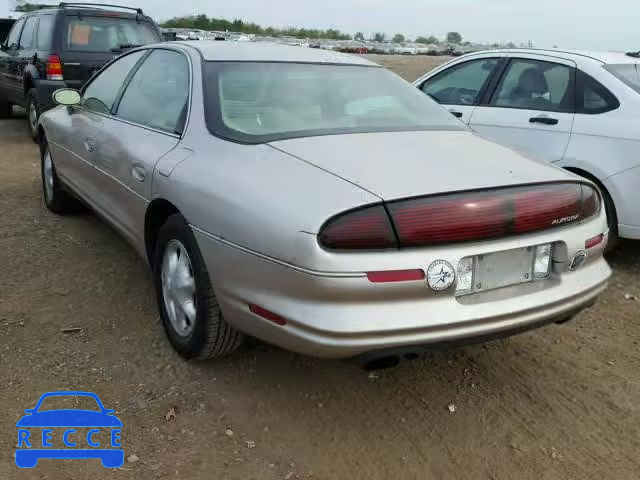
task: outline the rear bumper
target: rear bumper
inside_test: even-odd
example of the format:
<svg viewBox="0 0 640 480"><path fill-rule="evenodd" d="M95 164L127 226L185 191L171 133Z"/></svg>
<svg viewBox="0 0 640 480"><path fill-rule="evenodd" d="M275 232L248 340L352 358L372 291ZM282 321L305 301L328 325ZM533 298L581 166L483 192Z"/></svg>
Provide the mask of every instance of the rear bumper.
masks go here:
<svg viewBox="0 0 640 480"><path fill-rule="evenodd" d="M623 238L634 239L640 239L640 207L640 190L637 185L640 185L640 166L638 166L607 178L603 182L605 186L613 198L615 204L618 222L618 235Z"/></svg>
<svg viewBox="0 0 640 480"><path fill-rule="evenodd" d="M640 226L634 226L622 224L618 224L618 233L621 238L636 240L640 240Z"/></svg>
<svg viewBox="0 0 640 480"><path fill-rule="evenodd" d="M563 320L591 304L606 287L611 271L599 250L591 253L587 263L575 272L568 271L568 261L554 258L554 271L549 279L456 298L452 292L437 294L429 290L424 281L406 282L395 284L371 284L363 273L339 274L312 272L274 262L195 230L196 237L209 271L226 320L248 334L290 350L322 357L348 357L367 352L407 346L453 344L508 335L556 321ZM249 311L249 304L255 304L285 318L288 322L285 326L276 325ZM462 246L465 255L482 246ZM542 236L530 239L532 245L544 243ZM594 225L579 227L588 231ZM418 251L416 258L426 256Z"/></svg>

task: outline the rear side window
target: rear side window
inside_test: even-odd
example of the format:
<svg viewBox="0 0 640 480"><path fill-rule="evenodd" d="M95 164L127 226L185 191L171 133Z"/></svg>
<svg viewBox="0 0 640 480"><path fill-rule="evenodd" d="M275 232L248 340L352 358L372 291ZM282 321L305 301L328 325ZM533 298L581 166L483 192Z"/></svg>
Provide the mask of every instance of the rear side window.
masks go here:
<svg viewBox="0 0 640 480"><path fill-rule="evenodd" d="M7 39L6 44L7 48L14 50L18 48L20 34L24 25L24 20L21 19L15 23Z"/></svg>
<svg viewBox="0 0 640 480"><path fill-rule="evenodd" d="M559 112L573 112L575 108L575 69L566 65L544 61L525 59L513 59L503 77L491 101L491 106L510 108L537 110Z"/></svg>
<svg viewBox="0 0 640 480"><path fill-rule="evenodd" d="M441 104L456 105L474 105L478 103L480 93L490 76L500 61L498 58L490 58L471 61L456 65L438 74L434 77L428 80L421 86L421 90Z"/></svg>
<svg viewBox="0 0 640 480"><path fill-rule="evenodd" d="M122 57L113 63L97 76L87 87L84 92L82 104L86 109L99 113L110 114L114 102L125 80L131 71L146 52L147 51L138 51Z"/></svg>
<svg viewBox="0 0 640 480"><path fill-rule="evenodd" d="M52 15L41 15L39 21L37 37L37 50L48 50L51 48L52 34L54 23L55 17Z"/></svg>
<svg viewBox="0 0 640 480"><path fill-rule="evenodd" d="M181 134L186 120L189 89L189 65L185 56L177 52L168 50L155 50L143 63L132 78L126 89L118 107L117 116L122 119L171 133Z"/></svg>
<svg viewBox="0 0 640 480"><path fill-rule="evenodd" d="M613 93L593 78L583 72L578 72L578 77L577 81L578 85L578 112L585 114L599 114L614 110L621 105Z"/></svg>
<svg viewBox="0 0 640 480"><path fill-rule="evenodd" d="M22 50L30 50L34 48L35 44L35 34L38 21L37 17L34 16L27 19L23 30L20 39L20 44L19 48Z"/></svg>
<svg viewBox="0 0 640 480"><path fill-rule="evenodd" d="M124 49L158 42L162 40L152 25L147 21L138 22L134 19L110 17L86 17L68 16L65 20L65 24L63 32L63 49L68 51L104 53L113 52L119 52Z"/></svg>

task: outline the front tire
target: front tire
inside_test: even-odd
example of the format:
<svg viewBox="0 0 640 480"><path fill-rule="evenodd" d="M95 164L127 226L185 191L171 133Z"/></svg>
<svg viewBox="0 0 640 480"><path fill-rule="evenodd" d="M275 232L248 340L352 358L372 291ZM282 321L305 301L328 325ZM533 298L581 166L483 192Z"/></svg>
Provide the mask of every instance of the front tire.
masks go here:
<svg viewBox="0 0 640 480"><path fill-rule="evenodd" d="M40 114L40 107L38 101L37 95L37 91L34 87L28 91L25 104L27 121L30 134L35 143L38 141L38 122Z"/></svg>
<svg viewBox="0 0 640 480"><path fill-rule="evenodd" d="M41 155L41 171L43 195L45 205L51 211L57 214L62 214L74 212L78 210L80 206L79 202L65 191L59 180L51 153L46 138L43 137L40 145Z"/></svg>
<svg viewBox="0 0 640 480"><path fill-rule="evenodd" d="M211 284L208 272L194 236L184 218L178 214L171 215L160 229L155 251L154 272L158 307L165 332L171 344L179 354L188 359L206 359L224 356L235 350L241 345L244 335L225 321Z"/></svg>

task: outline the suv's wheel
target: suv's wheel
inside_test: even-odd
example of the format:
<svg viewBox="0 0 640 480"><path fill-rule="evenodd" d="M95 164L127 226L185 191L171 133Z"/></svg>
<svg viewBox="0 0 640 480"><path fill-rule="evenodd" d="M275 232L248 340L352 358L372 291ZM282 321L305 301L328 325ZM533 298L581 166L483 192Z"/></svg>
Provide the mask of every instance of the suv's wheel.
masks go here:
<svg viewBox="0 0 640 480"><path fill-rule="evenodd" d="M12 107L11 103L6 100L0 99L0 118L9 118L12 114Z"/></svg>
<svg viewBox="0 0 640 480"><path fill-rule="evenodd" d="M65 191L59 181L46 138L43 137L40 144L41 156L41 172L44 202L48 209L57 214L62 214L72 212L79 209L79 202Z"/></svg>
<svg viewBox="0 0 640 480"><path fill-rule="evenodd" d="M38 142L38 121L40 114L40 109L37 96L37 91L34 87L28 91L25 104L27 121L28 123L29 131L33 140Z"/></svg>
<svg viewBox="0 0 640 480"><path fill-rule="evenodd" d="M225 322L210 281L206 267L196 241L184 218L178 214L171 215L160 229L155 251L154 272L158 305L163 326L169 340L176 351L186 358L206 359L223 356L236 350L242 344L243 334Z"/></svg>

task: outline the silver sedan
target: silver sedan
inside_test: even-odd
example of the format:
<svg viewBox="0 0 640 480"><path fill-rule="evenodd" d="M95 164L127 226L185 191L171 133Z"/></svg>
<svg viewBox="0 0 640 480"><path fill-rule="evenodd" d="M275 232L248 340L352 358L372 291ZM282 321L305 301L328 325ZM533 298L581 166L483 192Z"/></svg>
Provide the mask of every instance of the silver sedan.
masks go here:
<svg viewBox="0 0 640 480"><path fill-rule="evenodd" d="M552 322L562 322L590 304L605 289L611 270L601 255L607 241L607 222L599 191L592 183L479 138L434 102L394 74L362 58L311 49L251 43L189 42L154 45L130 51L107 65L81 91L61 90L53 94L60 106L42 115L39 128L44 199L49 210L65 214L84 202L120 232L148 262L154 273L161 321L174 348L187 358L217 357L237 349L245 333L289 349L319 356L340 357L436 344L452 344L505 336Z"/></svg>

